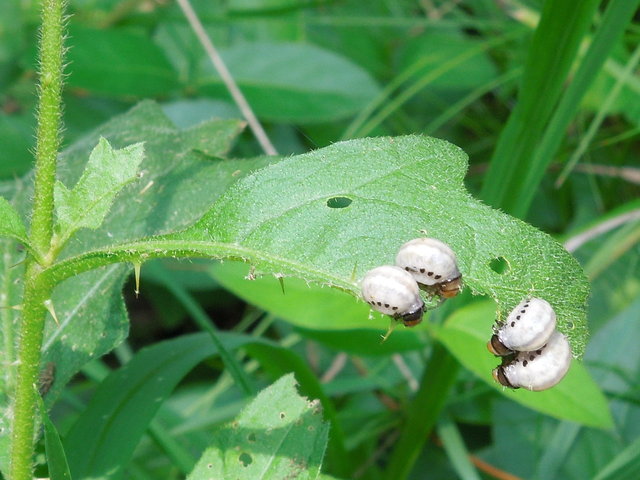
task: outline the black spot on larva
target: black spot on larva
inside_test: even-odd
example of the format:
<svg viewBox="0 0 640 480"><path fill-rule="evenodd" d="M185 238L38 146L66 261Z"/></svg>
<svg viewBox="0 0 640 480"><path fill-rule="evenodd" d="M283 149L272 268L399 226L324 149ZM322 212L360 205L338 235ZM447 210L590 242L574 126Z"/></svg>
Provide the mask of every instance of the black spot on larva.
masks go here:
<svg viewBox="0 0 640 480"><path fill-rule="evenodd" d="M522 317L519 315L515 318L518 320Z"/></svg>
<svg viewBox="0 0 640 480"><path fill-rule="evenodd" d="M511 323L511 327L514 327L515 326L515 322L513 320Z"/></svg>
<svg viewBox="0 0 640 480"><path fill-rule="evenodd" d="M435 275L435 279L440 279L442 276L443 275Z"/></svg>
<svg viewBox="0 0 640 480"><path fill-rule="evenodd" d="M424 273L425 271L425 269L424 268L420 268L420 273Z"/></svg>
<svg viewBox="0 0 640 480"><path fill-rule="evenodd" d="M537 356L538 355L541 355L542 354L542 350L540 349L536 351Z"/></svg>
<svg viewBox="0 0 640 480"><path fill-rule="evenodd" d="M383 305L387 308L389 308L390 305L387 303L386 303Z"/></svg>
<svg viewBox="0 0 640 480"><path fill-rule="evenodd" d="M429 276L433 276L433 272L428 272L427 275Z"/></svg>
<svg viewBox="0 0 640 480"><path fill-rule="evenodd" d="M408 266L406 267L405 268L406 271L410 271L410 269Z"/></svg>
<svg viewBox="0 0 640 480"><path fill-rule="evenodd" d="M526 361L525 359L523 362L523 367L526 367L528 363L527 359Z"/></svg>
<svg viewBox="0 0 640 480"><path fill-rule="evenodd" d="M526 312L524 309L519 312L521 313L525 313Z"/></svg>
<svg viewBox="0 0 640 480"><path fill-rule="evenodd" d="M533 361L535 358L535 356L534 355L530 355L529 358L529 360Z"/></svg>
<svg viewBox="0 0 640 480"><path fill-rule="evenodd" d="M378 306L382 306L382 303L378 301L379 302L376 302Z"/></svg>
<svg viewBox="0 0 640 480"><path fill-rule="evenodd" d="M525 308L529 306L529 304L528 303L524 305Z"/></svg>
<svg viewBox="0 0 640 480"><path fill-rule="evenodd" d="M327 206L330 208L334 208L339 209L348 207L352 202L352 199L351 199L347 197L339 196L337 197L333 197L328 199L327 202Z"/></svg>
<svg viewBox="0 0 640 480"><path fill-rule="evenodd" d="M393 306L392 309L394 310L398 310L398 307L397 306Z"/></svg>

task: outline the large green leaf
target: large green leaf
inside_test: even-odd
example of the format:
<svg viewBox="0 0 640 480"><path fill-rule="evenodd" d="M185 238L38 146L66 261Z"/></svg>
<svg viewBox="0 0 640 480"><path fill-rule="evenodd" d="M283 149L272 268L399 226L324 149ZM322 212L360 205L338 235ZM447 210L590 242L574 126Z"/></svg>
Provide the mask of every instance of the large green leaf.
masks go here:
<svg viewBox="0 0 640 480"><path fill-rule="evenodd" d="M377 95L379 89L375 82L365 70L339 55L310 44L282 44L252 43L239 45L223 50L221 54L239 86L258 115L271 120L285 122L324 122L343 118L355 114ZM203 93L227 97L226 89L207 58L203 58L201 76L197 81Z"/></svg>
<svg viewBox="0 0 640 480"><path fill-rule="evenodd" d="M468 195L462 183L466 168L466 155L458 148L444 141L426 137L406 137L364 139L340 143L272 165L241 180L232 186L199 221L185 231L98 250L71 258L50 268L47 273L53 279L64 278L76 271L110 263L115 259L135 261L162 256L209 256L241 259L253 265L257 272L268 272L333 286L359 296L358 280L371 268L393 262L398 248L409 239L427 234L447 242L456 253L465 284L475 293L489 295L497 301L499 318L526 297L534 296L546 299L556 310L560 329L569 336L575 354L582 354L586 338L585 309L588 284L578 263L551 237L520 221L483 205ZM500 273L494 271L496 258L507 267Z"/></svg>
<svg viewBox="0 0 640 480"><path fill-rule="evenodd" d="M286 375L264 390L249 404L233 422L214 435L214 443L203 455L193 471L189 474L188 480L203 480L211 478L226 478L254 480L283 479L315 480L319 476L328 434L328 425L322 421L321 409L318 403L301 397L296 393L294 375Z"/></svg>
<svg viewBox="0 0 640 480"><path fill-rule="evenodd" d="M393 263L397 249L408 240L425 234L446 241L456 253L465 284L475 293L489 295L497 301L500 317L527 296L536 296L548 300L556 311L560 329L569 335L575 353L582 353L586 337L585 308L588 284L578 263L551 237L512 217L487 207L468 195L462 184L467 165L465 152L447 142L427 137L408 136L395 138L376 138L342 142L320 150L288 159L251 175L232 186L202 219L186 231L169 237L188 245L196 242L250 262L256 269L331 285L359 295L358 281L370 268ZM501 274L491 269L494 259L501 259L507 267Z"/></svg>
<svg viewBox="0 0 640 480"><path fill-rule="evenodd" d="M533 392L523 389L513 390L504 388L493 380L491 372L500 362L486 350L487 335L494 320L494 305L489 301L468 306L454 313L440 330L437 336L462 364L475 373L483 380L496 388L506 396L531 408L558 418L571 420L585 425L609 429L614 424L606 400L601 390L591 378L581 363L574 361L566 377L557 386L542 392Z"/></svg>
<svg viewBox="0 0 640 480"><path fill-rule="evenodd" d="M70 75L68 81L69 86L83 89L93 93L117 96L138 96L142 97L167 93L178 86L177 75L160 48L148 37L126 29L92 29L73 24L70 33L70 48L67 54Z"/></svg>

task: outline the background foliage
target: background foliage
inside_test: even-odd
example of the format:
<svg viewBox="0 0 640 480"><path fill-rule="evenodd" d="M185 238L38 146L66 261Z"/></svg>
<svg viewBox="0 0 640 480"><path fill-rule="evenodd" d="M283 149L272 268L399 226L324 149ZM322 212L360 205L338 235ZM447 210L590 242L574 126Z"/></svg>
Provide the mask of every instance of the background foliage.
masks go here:
<svg viewBox="0 0 640 480"><path fill-rule="evenodd" d="M71 191L101 135L117 149L145 141L140 176L115 197L101 228L79 230L60 255L67 260L86 250L176 231L204 218L177 240L238 242L261 252L300 259L317 271L282 270L247 254L255 268L233 262L156 260L143 264L141 297L134 296L130 265L110 265L63 281L52 298L61 326L48 320L42 362L56 361L56 378L44 401L54 424L45 421L47 452L65 449L74 478L116 470L133 478L182 478L193 470L204 451L212 458L237 439L229 423L243 408L239 423L277 400L285 415L302 409L285 378L253 400L251 395L286 373L294 372L302 394L320 401L326 423L318 423L308 467L315 479L327 429L329 441L322 471L340 478L397 478L398 453L391 447L411 423L434 422L434 434L418 454L411 478L588 478L611 479L636 478L640 469L638 316L640 308L638 129L640 125L637 57L640 29L629 21L637 1L575 2L407 1L338 2L282 0L193 1L198 14L281 156L300 154L343 140L365 136L427 134L460 146L470 156L467 176L464 154L447 145L405 136L389 151L388 139L341 144L286 160L264 156L244 127L239 114L176 4L167 1L73 0L69 3L68 76L64 96L65 147L57 177ZM446 303L416 330L399 329L381 346L378 337L387 324L354 298L353 260L359 247L364 253L354 275L392 259L395 247L412 236L416 225L445 236L461 254L461 266L468 275L466 295ZM501 313L519 295L499 286L527 282L554 298L560 307L561 328L577 337L574 349L586 355L559 387L542 394L502 391L488 377L495 360L482 350L495 314L494 297ZM34 123L37 2L0 2L0 193L26 217L29 208ZM429 384L441 390L442 411L424 412L411 401L426 365L437 366L441 343L456 357L444 362L454 381ZM2 306L20 303L19 264L24 255L15 242L2 240ZM514 215L565 243L585 269L592 291L585 324L579 321L586 291L581 271L543 234L470 198L461 182L473 196ZM1 309L3 363L14 358L16 311ZM514 278L480 255L502 239ZM322 227L327 213L353 216L347 237ZM326 209L337 183L354 202L352 208ZM292 273L341 288L330 289L260 273ZM7 413L0 418L0 466L6 467ZM338 178L313 168L325 158L339 159ZM327 251L305 259L305 253L328 230ZM401 199L382 216L388 223L365 217L392 199ZM402 169L397 176L377 176L391 157ZM3 407L14 380L7 372L0 377ZM439 195L410 190L413 183L441 190ZM303 205L297 216L268 215ZM586 323L592 332L588 344L579 343ZM278 457L264 441L259 456ZM190 478L208 469L205 455ZM209 226L223 225L214 238L204 235ZM309 190L318 192L317 205L306 201ZM50 458L49 473L65 470ZM427 170L409 165L423 159ZM293 445L305 436L293 431ZM96 432L106 414L111 421ZM2 215L13 215L2 201Z"/></svg>

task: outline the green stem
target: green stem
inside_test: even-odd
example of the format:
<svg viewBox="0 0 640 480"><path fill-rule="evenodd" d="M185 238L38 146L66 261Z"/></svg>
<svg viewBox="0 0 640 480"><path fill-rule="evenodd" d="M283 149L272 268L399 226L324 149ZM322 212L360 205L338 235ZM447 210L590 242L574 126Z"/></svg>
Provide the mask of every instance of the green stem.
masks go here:
<svg viewBox="0 0 640 480"><path fill-rule="evenodd" d="M40 273L41 267L32 261L26 269L23 303L22 320L20 328L20 344L18 354L18 364L12 433L10 476L11 480L30 480L32 476L32 461L34 450L35 415L37 398L37 386L46 311L44 301L50 296L51 290L42 284Z"/></svg>
<svg viewBox="0 0 640 480"><path fill-rule="evenodd" d="M43 256L49 250L53 231L54 191L56 172L56 163L60 142L61 101L63 59L63 0L42 0L42 26L40 46L40 74L38 120L36 137L34 199L31 224L30 240L35 250Z"/></svg>
<svg viewBox="0 0 640 480"><path fill-rule="evenodd" d="M448 398L448 392L455 382L458 373L459 365L452 355L440 344L435 344L433 351L420 383L419 389L409 407L405 424L400 437L396 443L383 478L391 480L401 480L408 477L416 461Z"/></svg>
<svg viewBox="0 0 640 480"><path fill-rule="evenodd" d="M10 479L15 480L30 480L32 476L32 462L34 451L36 401L37 397L37 385L46 312L44 303L50 296L53 288L51 283L47 283L42 273L43 268L38 261L49 264L53 261L49 254L53 228L54 190L57 156L60 142L61 97L63 60L64 0L42 0L42 26L40 44L40 73L39 100L35 163L34 199L31 220L30 242L37 255L29 255L26 261L18 353L18 366L14 404L10 461Z"/></svg>

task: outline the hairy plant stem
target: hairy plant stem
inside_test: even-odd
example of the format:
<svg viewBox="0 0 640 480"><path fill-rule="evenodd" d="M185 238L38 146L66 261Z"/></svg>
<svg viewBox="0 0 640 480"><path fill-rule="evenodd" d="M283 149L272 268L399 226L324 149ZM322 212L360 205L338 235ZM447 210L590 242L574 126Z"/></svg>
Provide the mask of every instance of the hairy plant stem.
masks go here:
<svg viewBox="0 0 640 480"><path fill-rule="evenodd" d="M19 361L17 373L16 389L14 403L11 451L10 479L15 480L30 480L32 476L32 462L34 450L37 393L37 385L46 312L44 302L50 295L51 289L44 285L40 273L41 268L36 262L30 262L26 269L23 299L23 305L18 356Z"/></svg>
<svg viewBox="0 0 640 480"><path fill-rule="evenodd" d="M53 232L54 190L56 171L56 163L60 141L60 130L64 24L63 20L64 0L42 0L42 22L40 42L40 76L33 207L29 240L37 255L28 255L25 268L24 287L19 339L17 376L13 410L12 440L10 458L10 480L31 480L37 405L37 385L46 312L44 303L51 295L53 284L47 282L41 271L53 262L50 246Z"/></svg>

